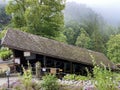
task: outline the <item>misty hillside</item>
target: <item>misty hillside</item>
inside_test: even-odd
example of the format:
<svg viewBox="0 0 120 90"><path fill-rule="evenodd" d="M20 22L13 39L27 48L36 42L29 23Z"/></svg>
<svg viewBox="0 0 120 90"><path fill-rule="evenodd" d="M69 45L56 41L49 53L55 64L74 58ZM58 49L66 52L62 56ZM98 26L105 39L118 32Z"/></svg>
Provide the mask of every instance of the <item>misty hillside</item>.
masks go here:
<svg viewBox="0 0 120 90"><path fill-rule="evenodd" d="M68 2L67 4L66 2L66 7L64 12L65 22L66 23L70 21L75 21L80 23L83 19L88 17L89 14L94 13L92 10L93 9L88 8L87 6L83 4L79 4L74 2Z"/></svg>
<svg viewBox="0 0 120 90"><path fill-rule="evenodd" d="M118 16L120 12L119 11L117 15L116 15L114 10L112 9L111 9L113 13L112 13L106 9L103 10L105 11L100 10L102 9L97 7L91 8L84 4L80 4L75 2L67 2L66 5L65 12L64 10L65 19L65 23L66 23L72 20L73 21L78 21L76 22L80 21L78 22L82 21L82 19L86 18L91 14L96 14L96 12L99 16L103 16L102 17L106 23L110 24L111 25L115 26L119 25L120 21L120 17Z"/></svg>
<svg viewBox="0 0 120 90"><path fill-rule="evenodd" d="M107 23L113 25L113 26L117 26L120 25L120 15L119 17L120 13L119 9L114 7L108 8L104 8L100 9L100 7L95 7L93 8L92 8L95 12L100 13L104 19Z"/></svg>

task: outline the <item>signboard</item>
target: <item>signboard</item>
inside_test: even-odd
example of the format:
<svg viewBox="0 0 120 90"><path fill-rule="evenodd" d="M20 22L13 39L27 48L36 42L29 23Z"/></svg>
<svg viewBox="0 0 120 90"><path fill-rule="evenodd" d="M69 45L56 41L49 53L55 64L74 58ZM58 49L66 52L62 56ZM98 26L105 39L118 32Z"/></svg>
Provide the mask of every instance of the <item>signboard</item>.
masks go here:
<svg viewBox="0 0 120 90"><path fill-rule="evenodd" d="M20 64L20 58L15 58L14 62L18 64Z"/></svg>
<svg viewBox="0 0 120 90"><path fill-rule="evenodd" d="M31 53L26 51L25 53L24 51L24 56L31 56Z"/></svg>
<svg viewBox="0 0 120 90"><path fill-rule="evenodd" d="M42 68L42 72L43 70L45 73L46 69L47 68Z"/></svg>
<svg viewBox="0 0 120 90"><path fill-rule="evenodd" d="M28 60L31 60L36 59L36 54L31 53L31 55L30 56L26 56L27 61Z"/></svg>
<svg viewBox="0 0 120 90"><path fill-rule="evenodd" d="M50 73L52 74L56 74L56 68L50 68Z"/></svg>

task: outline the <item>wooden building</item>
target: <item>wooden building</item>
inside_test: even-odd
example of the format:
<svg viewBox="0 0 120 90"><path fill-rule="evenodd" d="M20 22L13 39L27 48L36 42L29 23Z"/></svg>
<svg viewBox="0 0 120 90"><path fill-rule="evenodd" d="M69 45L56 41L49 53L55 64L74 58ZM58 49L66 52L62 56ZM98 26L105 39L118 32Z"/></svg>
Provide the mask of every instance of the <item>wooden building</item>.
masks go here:
<svg viewBox="0 0 120 90"><path fill-rule="evenodd" d="M93 56L96 63L96 64L101 65L102 62L107 67L111 66L110 67L111 69L115 69L115 65L111 62L108 59L104 54L97 52L92 51L84 48L74 47L76 46L69 45L53 40L35 35L26 33L18 30L8 30L2 42L2 45L11 48L13 52L15 60L15 62L21 65L25 66L27 65L27 61L29 61L34 68L36 62L39 61L40 61L43 68L47 67L58 68L62 69L64 73L74 73L84 75L86 72L85 68L87 67L90 70L88 71L92 71L93 65L93 61L92 63L93 58Z"/></svg>

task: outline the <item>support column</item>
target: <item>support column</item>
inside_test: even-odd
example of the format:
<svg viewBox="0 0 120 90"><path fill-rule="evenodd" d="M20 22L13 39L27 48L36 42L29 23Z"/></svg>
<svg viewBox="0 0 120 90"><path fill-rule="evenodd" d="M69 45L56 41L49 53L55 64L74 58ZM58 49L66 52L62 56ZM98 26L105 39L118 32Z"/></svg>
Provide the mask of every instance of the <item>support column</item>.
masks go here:
<svg viewBox="0 0 120 90"><path fill-rule="evenodd" d="M46 56L43 56L43 60L44 62L43 63L45 68L46 66Z"/></svg>
<svg viewBox="0 0 120 90"><path fill-rule="evenodd" d="M64 61L64 71L66 74L66 63Z"/></svg>
<svg viewBox="0 0 120 90"><path fill-rule="evenodd" d="M70 62L70 73L72 74L73 73L73 69L72 62Z"/></svg>
<svg viewBox="0 0 120 90"><path fill-rule="evenodd" d="M54 60L54 66L56 69L56 60Z"/></svg>

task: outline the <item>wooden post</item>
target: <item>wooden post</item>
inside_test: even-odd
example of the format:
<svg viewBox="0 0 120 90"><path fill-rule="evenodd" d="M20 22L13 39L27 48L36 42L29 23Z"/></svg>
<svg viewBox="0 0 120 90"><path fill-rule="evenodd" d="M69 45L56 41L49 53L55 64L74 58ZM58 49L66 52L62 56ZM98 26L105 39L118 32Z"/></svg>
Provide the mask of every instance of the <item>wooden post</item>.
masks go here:
<svg viewBox="0 0 120 90"><path fill-rule="evenodd" d="M45 68L46 66L46 56L43 56L44 66Z"/></svg>
<svg viewBox="0 0 120 90"><path fill-rule="evenodd" d="M64 61L64 71L66 74L66 63Z"/></svg>
<svg viewBox="0 0 120 90"><path fill-rule="evenodd" d="M41 64L42 63L38 62L36 64L36 77L39 78L40 78L41 74Z"/></svg>
<svg viewBox="0 0 120 90"><path fill-rule="evenodd" d="M75 64L72 64L73 72L75 75Z"/></svg>
<svg viewBox="0 0 120 90"><path fill-rule="evenodd" d="M73 69L72 62L70 62L70 73L72 74L73 73Z"/></svg>
<svg viewBox="0 0 120 90"><path fill-rule="evenodd" d="M56 69L56 60L54 60L54 66Z"/></svg>

